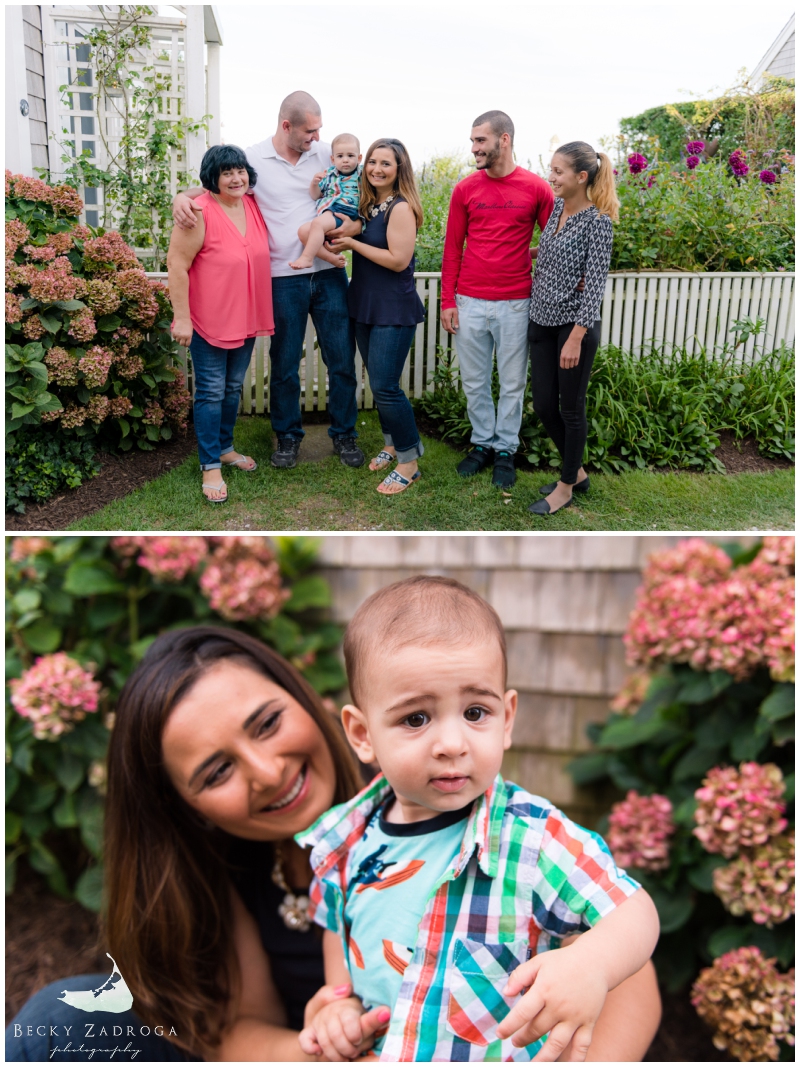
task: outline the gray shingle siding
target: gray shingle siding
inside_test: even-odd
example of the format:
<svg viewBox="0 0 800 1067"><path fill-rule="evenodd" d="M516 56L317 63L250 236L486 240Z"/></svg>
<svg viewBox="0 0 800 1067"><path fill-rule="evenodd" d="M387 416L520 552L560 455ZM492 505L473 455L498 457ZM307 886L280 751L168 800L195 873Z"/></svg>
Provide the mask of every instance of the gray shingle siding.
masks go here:
<svg viewBox="0 0 800 1067"><path fill-rule="evenodd" d="M29 124L33 169L48 168L47 134L41 22L41 11L39 5L22 5L26 66L26 76L28 100L30 109Z"/></svg>

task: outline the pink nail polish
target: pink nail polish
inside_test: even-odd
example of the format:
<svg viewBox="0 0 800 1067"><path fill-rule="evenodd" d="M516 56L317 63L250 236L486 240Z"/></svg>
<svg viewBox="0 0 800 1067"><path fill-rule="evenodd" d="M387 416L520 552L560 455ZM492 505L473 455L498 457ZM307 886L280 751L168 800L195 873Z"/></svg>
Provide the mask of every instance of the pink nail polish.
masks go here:
<svg viewBox="0 0 800 1067"><path fill-rule="evenodd" d="M388 1022L391 1017L391 1013L388 1009L384 1009L378 1013L378 1022L383 1023Z"/></svg>
<svg viewBox="0 0 800 1067"><path fill-rule="evenodd" d="M349 984L346 984L338 987L335 987L333 991L335 995L340 996L345 994L349 992L351 988Z"/></svg>

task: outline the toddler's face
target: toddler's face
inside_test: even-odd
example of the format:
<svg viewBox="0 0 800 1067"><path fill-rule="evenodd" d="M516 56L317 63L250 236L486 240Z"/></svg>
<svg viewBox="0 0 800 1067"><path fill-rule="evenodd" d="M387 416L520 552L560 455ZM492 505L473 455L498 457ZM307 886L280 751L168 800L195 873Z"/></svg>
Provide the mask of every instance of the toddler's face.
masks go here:
<svg viewBox="0 0 800 1067"><path fill-rule="evenodd" d="M342 173L348 174L354 172L357 168L362 158L355 143L344 141L338 142L332 153L331 160L335 167Z"/></svg>
<svg viewBox="0 0 800 1067"><path fill-rule="evenodd" d="M505 691L501 651L493 640L467 645L405 646L393 652L390 638L375 656L363 689L360 709L348 704L343 710L343 722L351 744L365 763L376 759L396 793L402 819L396 821L413 822L465 806L488 789L500 769L504 750L509 748L517 701L516 690Z"/></svg>

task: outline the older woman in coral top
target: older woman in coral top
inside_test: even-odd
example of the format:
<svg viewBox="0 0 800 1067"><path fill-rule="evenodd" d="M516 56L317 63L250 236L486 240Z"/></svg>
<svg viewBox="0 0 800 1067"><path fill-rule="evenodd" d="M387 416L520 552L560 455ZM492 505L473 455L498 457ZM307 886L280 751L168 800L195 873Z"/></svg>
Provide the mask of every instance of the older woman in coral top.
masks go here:
<svg viewBox="0 0 800 1067"><path fill-rule="evenodd" d="M195 382L194 420L203 479L202 492L211 504L227 501L227 488L219 473L224 465L251 472L257 468L254 460L233 450L233 435L241 390L256 338L274 333L270 276L270 258L266 225L252 198L244 194L255 185L257 176L241 149L228 144L209 148L201 163L200 180L206 191L192 203L198 211L198 225L190 230L174 227L167 259L170 293L174 311L173 336L178 343L190 347Z"/></svg>

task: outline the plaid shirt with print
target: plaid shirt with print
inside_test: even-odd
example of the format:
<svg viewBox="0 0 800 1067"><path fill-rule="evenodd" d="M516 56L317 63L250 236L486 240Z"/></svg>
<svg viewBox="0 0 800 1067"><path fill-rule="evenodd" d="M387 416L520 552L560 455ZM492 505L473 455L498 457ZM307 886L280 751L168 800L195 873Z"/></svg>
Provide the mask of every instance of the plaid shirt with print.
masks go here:
<svg viewBox="0 0 800 1067"><path fill-rule="evenodd" d="M419 924L417 942L407 966L381 1054L381 1061L530 1061L541 1047L545 1038L520 1049L496 1037L496 1028L516 1001L500 994L510 973L532 955L558 947L563 937L592 927L641 887L617 867L601 837L575 824L549 802L498 776L488 791L475 802L457 859L431 892ZM344 920L345 891L354 873L348 859L370 816L393 791L384 777L380 775L353 799L330 810L296 839L303 847L312 846L311 863L315 873L310 892L314 921L340 935L349 967L348 933Z"/></svg>

